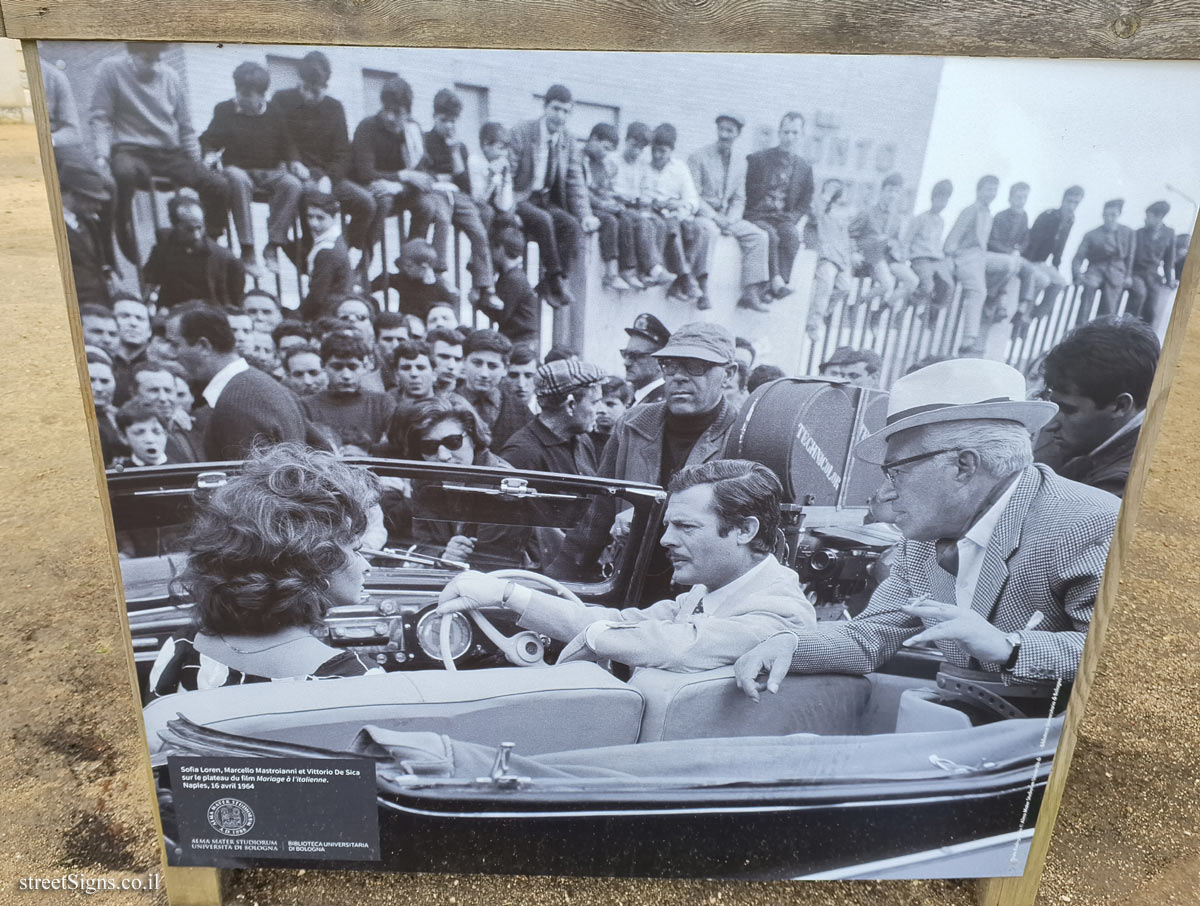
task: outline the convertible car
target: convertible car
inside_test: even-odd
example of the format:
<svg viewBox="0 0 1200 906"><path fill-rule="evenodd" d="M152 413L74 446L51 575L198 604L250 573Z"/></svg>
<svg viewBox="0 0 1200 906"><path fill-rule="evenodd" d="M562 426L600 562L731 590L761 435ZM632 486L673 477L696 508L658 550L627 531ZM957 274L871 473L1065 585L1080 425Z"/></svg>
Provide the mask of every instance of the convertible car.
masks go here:
<svg viewBox="0 0 1200 906"><path fill-rule="evenodd" d="M329 614L327 643L354 648L384 667L384 673L322 682L268 683L173 694L145 702L144 715L171 862L178 865L348 867L411 871L498 872L740 878L993 876L1020 873L1061 727L1061 718L1008 709L972 677L952 672L934 651L907 651L872 676L792 676L757 705L737 690L730 667L702 673L610 670L592 663L553 664L557 646L490 613L491 620L433 614L438 591L464 565L444 558L444 532L467 523L480 539L470 563L590 603L640 603L666 495L657 487L593 478L387 460L362 460L389 488L385 523L365 601ZM178 837L168 759L200 756L345 758L350 754L374 763L382 859L374 863L246 858L192 850ZM190 623L190 604L173 584L184 555L182 538L194 501L229 480L238 463L139 468L107 476L134 650L143 685L157 650ZM862 527L862 508L790 506L777 555L798 569L825 619L849 619L868 588L870 569L891 539ZM597 501L614 499L633 513L628 539L599 558L594 576L567 575L557 565L564 538L585 522ZM975 699L975 712L946 705L955 696Z"/></svg>

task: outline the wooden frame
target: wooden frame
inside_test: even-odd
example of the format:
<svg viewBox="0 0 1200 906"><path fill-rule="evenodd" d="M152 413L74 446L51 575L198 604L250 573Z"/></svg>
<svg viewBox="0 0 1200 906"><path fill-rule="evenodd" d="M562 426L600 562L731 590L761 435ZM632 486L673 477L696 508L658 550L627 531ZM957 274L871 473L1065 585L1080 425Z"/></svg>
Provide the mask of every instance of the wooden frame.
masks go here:
<svg viewBox="0 0 1200 906"><path fill-rule="evenodd" d="M279 4L263 0L180 0L168 4L115 0L99 4L78 0L0 0L0 34L23 40L50 204L56 211L61 203L53 166L36 39L133 39L183 41L212 40L211 23L216 19L226 40L253 43L312 43L457 47L548 47L589 49L934 54L960 55L1194 59L1200 50L1200 10L1165 9L1153 4L1134 12L1122 4L1093 0L1062 10L1055 4L1033 6L1016 0L987 4L974 0L954 0L936 5L910 0L865 4L860 0L830 0L802 9L777 0L747 8L736 0L718 0L697 4L692 14L682 17L671 3L586 2L537 4L524 0L415 0L402 6L341 0ZM1033 904L1090 687L1094 678L1165 404L1182 350L1187 320L1200 292L1200 256L1195 254L1182 279L1153 388L1142 434L1060 744L1024 877L979 881L977 898L981 906ZM171 904L219 904L220 880L217 870L167 868L165 875ZM74 292L64 225L57 217L54 225L59 261L70 297ZM81 330L73 318L71 328L81 381L86 381ZM106 495L101 494L114 561L116 547ZM92 441L98 481L104 474L94 423ZM132 685L137 685L131 653L128 660Z"/></svg>

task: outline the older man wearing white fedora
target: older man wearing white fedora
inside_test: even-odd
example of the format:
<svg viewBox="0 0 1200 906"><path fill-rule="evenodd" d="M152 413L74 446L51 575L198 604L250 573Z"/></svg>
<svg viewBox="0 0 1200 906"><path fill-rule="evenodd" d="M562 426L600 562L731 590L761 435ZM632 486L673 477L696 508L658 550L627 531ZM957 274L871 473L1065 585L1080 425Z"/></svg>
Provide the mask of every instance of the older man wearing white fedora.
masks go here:
<svg viewBox="0 0 1200 906"><path fill-rule="evenodd" d="M856 444L855 456L881 466L886 480L877 497L891 508L904 540L898 545L893 570L875 591L867 608L854 620L822 624L808 631L779 633L743 655L734 667L740 687L755 701L763 687L774 693L787 672L865 674L878 668L902 646L931 641L958 667L992 672L1005 684L1074 679L1116 521L1119 501L1111 495L1060 477L1046 466L1033 464L1031 439L1057 412L1054 403L1027 400L1024 377L1008 365L983 359L957 359L928 366L898 380L891 391L886 426Z"/></svg>

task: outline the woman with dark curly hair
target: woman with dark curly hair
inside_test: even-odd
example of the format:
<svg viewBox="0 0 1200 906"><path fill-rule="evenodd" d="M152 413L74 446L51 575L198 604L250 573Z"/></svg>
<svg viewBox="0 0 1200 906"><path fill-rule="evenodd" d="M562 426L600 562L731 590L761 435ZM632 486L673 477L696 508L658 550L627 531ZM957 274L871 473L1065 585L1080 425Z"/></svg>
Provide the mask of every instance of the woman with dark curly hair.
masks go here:
<svg viewBox="0 0 1200 906"><path fill-rule="evenodd" d="M199 502L188 539L189 561L175 584L195 603L195 632L189 637L168 640L158 655L149 680L153 695L255 682L352 676L381 670L361 660L355 652L331 647L316 637L330 608L359 602L370 567L358 549L379 495L378 479L365 469L346 465L331 454L292 444L280 444L254 452L238 474L206 500Z"/></svg>

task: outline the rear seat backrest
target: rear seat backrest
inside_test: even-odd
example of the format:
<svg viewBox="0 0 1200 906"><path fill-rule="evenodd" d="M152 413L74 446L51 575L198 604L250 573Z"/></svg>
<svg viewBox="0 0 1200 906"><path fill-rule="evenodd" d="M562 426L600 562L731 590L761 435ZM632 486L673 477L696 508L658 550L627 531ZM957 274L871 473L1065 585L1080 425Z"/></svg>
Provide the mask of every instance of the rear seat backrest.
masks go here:
<svg viewBox="0 0 1200 906"><path fill-rule="evenodd" d="M575 662L548 668L498 668L455 672L427 670L318 681L261 683L203 691L177 693L151 702L143 711L151 753L161 747L157 732L179 713L198 724L229 733L345 751L363 726L371 724L389 729L441 732L455 739L492 745L511 740L519 754L528 755L573 749L636 743L644 707L642 695L591 662Z"/></svg>

